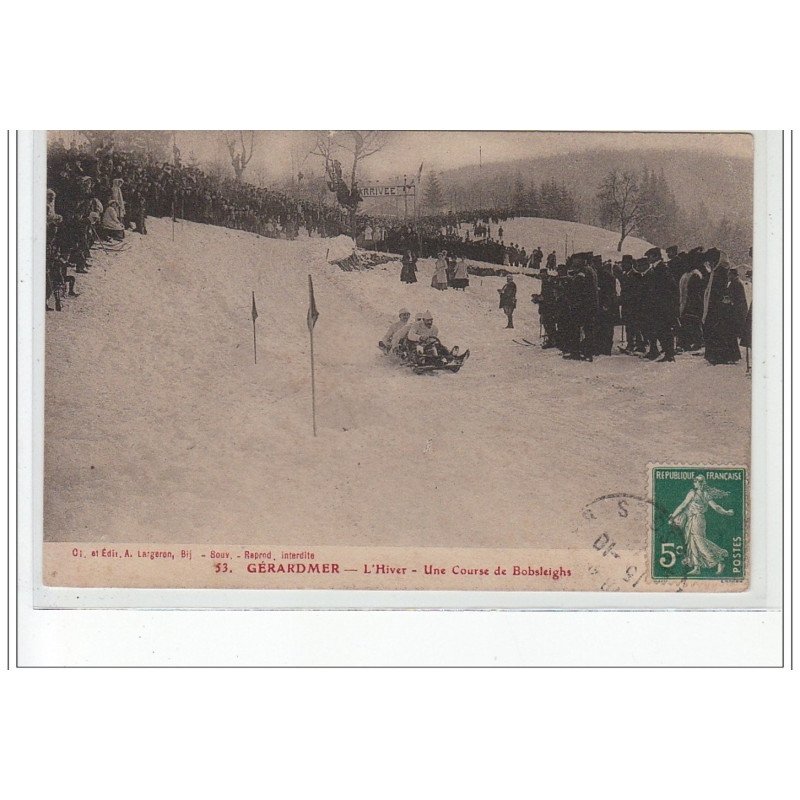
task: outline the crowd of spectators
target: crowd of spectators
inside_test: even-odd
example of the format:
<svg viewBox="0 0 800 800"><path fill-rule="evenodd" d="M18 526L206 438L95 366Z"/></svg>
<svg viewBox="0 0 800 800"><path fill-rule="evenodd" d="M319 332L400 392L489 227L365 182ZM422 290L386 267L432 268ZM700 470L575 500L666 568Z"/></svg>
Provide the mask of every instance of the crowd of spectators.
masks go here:
<svg viewBox="0 0 800 800"><path fill-rule="evenodd" d="M333 236L350 232L349 217L340 207L293 198L282 192L208 174L196 166L182 164L176 151L170 164L143 152L119 151L111 138L90 144L52 144L48 150L47 231L47 309L61 310L64 299L76 295L76 276L89 272L93 247L115 250L126 248L125 234L147 235L147 216L172 217L243 230L270 237L296 238L299 234ZM574 358L608 351L608 327L622 319L628 330L628 350L646 349L651 358L662 335L668 343L662 350L667 361L673 358L672 338L678 332L684 349L693 350L704 337L708 349L708 307L717 297L709 293L700 326L696 324L697 311L686 314L676 300L694 297L688 308L698 305L695 273L703 275L703 293L710 284L716 292L722 284L721 276L714 285L709 276L722 269L697 248L686 255L671 247L665 268L641 258L634 269L626 256L621 264L587 264L589 291L581 293L581 276L560 272L556 281L556 253L545 255L538 246L531 253L504 238L503 223L517 215L513 210L489 209L477 211L424 215L411 222L388 217L357 217L357 225L362 242L370 249L406 254L406 259L446 256L454 261L466 259L513 267L529 267L553 277L542 297L543 323L548 341L565 348ZM588 314L589 323L565 308L584 307L572 298L596 293L606 270L613 269L622 288L609 311ZM735 290L736 321L725 321L727 341L744 326L740 285L725 272L725 313ZM659 304L669 303L669 322L650 332ZM653 309L635 299L637 286L652 283L644 294L656 300ZM737 359L738 354L728 341L716 363ZM593 295L587 307L603 309L603 302ZM640 318L648 320L647 325L629 322Z"/></svg>
<svg viewBox="0 0 800 800"><path fill-rule="evenodd" d="M75 277L67 272L86 273L91 265L91 248L96 245L119 249L127 231L147 235L146 216L170 217L239 229L270 237L295 238L303 228L308 235L333 236L347 231L347 218L341 209L287 196L281 192L240 182L212 177L197 166L182 164L177 156L171 163L157 160L152 154L116 150L112 137L99 143L78 145L74 141L67 147L60 140L48 147L47 246L47 297L55 296L55 309L60 310L66 286L74 293Z"/></svg>
<svg viewBox="0 0 800 800"><path fill-rule="evenodd" d="M443 249L455 257L514 267L530 267L537 270L544 256L539 246L529 253L524 247L504 240L503 222L518 215L512 210L489 209L481 211L428 215L420 217L413 222L400 222L392 218L360 218L360 226L365 246L388 252L402 253L410 249L416 257L436 257Z"/></svg>
<svg viewBox="0 0 800 800"><path fill-rule="evenodd" d="M47 248L48 302L52 296L59 311L64 297L75 293L75 275L89 272L92 246L123 249L126 233L147 234L147 216L171 217L243 230L270 237L296 238L303 231L309 235L330 236L350 233L348 214L340 207L293 198L280 191L210 175L196 165L182 164L178 152L170 162L157 159L150 153L118 150L111 135L107 138L67 146L59 140L48 147L48 225ZM425 215L411 224L392 218L358 216L358 227L367 247L400 254L411 248L416 257L433 257L444 249L456 257L520 267L532 258L523 249L502 241L502 223L515 215L507 209L487 210Z"/></svg>
<svg viewBox="0 0 800 800"><path fill-rule="evenodd" d="M677 353L698 353L701 349L709 364L733 364L741 359L740 345L749 348L751 344L751 312L739 271L718 249L697 247L687 253L670 246L666 251L653 247L639 260L625 255L621 262L606 261L590 252L574 254L553 273L543 266L540 271L541 293L531 296L539 308L544 348L557 347L567 359L592 361L595 356L612 354L615 327L623 324L625 343L622 352L665 363L674 362Z"/></svg>

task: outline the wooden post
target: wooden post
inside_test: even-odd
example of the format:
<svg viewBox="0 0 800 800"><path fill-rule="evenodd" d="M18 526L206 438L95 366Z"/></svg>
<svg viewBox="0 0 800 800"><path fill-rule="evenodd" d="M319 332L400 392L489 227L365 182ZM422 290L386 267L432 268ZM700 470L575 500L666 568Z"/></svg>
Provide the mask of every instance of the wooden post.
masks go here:
<svg viewBox="0 0 800 800"><path fill-rule="evenodd" d="M414 201L414 221L416 233L417 243L417 258L421 258L421 236L418 217L417 196L418 186L415 186Z"/></svg>
<svg viewBox="0 0 800 800"><path fill-rule="evenodd" d="M310 329L310 348L311 370L312 405L312 418L313 434L315 438L317 436L316 419L315 387L315 375L314 352L313 325Z"/></svg>
<svg viewBox="0 0 800 800"><path fill-rule="evenodd" d="M479 209L482 209L482 147L479 147Z"/></svg>
<svg viewBox="0 0 800 800"><path fill-rule="evenodd" d="M314 343L313 335L313 331L318 315L314 298L312 278L310 274L308 275L309 297L309 305L307 317L307 324L310 336L311 381L312 397L312 418L313 434L316 438L317 433L316 422L316 405L315 382Z"/></svg>
<svg viewBox="0 0 800 800"><path fill-rule="evenodd" d="M258 315L257 313L255 299L253 290L252 295L252 307L251 314L253 326L254 357L254 363L257 364L257 356L256 333L256 320Z"/></svg>

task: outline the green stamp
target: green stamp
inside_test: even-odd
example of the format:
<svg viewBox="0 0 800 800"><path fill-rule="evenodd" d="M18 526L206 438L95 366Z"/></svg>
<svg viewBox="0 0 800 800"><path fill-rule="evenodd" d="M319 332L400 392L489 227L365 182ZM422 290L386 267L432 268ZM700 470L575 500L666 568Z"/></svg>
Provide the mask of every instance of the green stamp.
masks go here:
<svg viewBox="0 0 800 800"><path fill-rule="evenodd" d="M659 466L651 468L652 528L651 576L657 580L679 579L702 580L744 580L746 576L746 505L747 477L745 468L717 467L677 467Z"/></svg>

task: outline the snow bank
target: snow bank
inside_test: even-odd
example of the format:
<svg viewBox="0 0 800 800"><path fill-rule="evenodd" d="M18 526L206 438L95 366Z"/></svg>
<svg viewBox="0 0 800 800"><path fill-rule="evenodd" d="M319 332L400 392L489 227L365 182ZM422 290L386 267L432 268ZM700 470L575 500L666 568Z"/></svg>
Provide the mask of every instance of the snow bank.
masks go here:
<svg viewBox="0 0 800 800"><path fill-rule="evenodd" d="M328 259L329 263L346 258L352 254L355 248L355 244L352 238L342 235L332 238L323 240L328 251Z"/></svg>
<svg viewBox="0 0 800 800"><path fill-rule="evenodd" d="M507 245L512 243L525 248L529 254L536 246L540 246L545 256L554 249L560 264L564 262L565 247L568 254L575 252L592 252L602 255L603 259L620 260L622 255L629 254L636 258L643 257L645 252L653 246L646 241L635 237L626 237L621 251L616 250L620 234L608 230L580 223L540 218L520 217L491 226L492 237L498 238L498 228L503 226L503 240ZM462 232L465 227L462 223Z"/></svg>

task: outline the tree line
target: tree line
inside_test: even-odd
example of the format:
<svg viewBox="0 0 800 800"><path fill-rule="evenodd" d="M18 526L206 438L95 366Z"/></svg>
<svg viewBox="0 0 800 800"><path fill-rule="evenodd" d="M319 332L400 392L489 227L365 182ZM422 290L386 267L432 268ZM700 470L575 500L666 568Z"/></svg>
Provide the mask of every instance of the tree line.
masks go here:
<svg viewBox="0 0 800 800"><path fill-rule="evenodd" d="M699 245L712 245L727 252L737 263L749 259L752 243L752 232L750 226L741 220L730 219L726 214L715 222L702 202L692 209L684 209L678 204L662 170L657 174L652 170L645 168L640 172L613 170L609 171L598 188L597 196L599 220L600 224L619 233L618 251L628 236L635 235L661 247L676 245L681 248Z"/></svg>
<svg viewBox="0 0 800 800"><path fill-rule="evenodd" d="M581 203L564 182L553 179L526 183L519 173L505 181L504 185L485 187L482 199L474 185L467 189L455 186L446 188L436 171L429 171L423 183L423 208L432 214L445 210L466 210L484 207L506 208L518 215L581 222L617 231L619 235L618 248L620 252L626 238L634 236L664 248L675 245L682 249L701 245L719 247L738 263L748 260L752 241L751 222L725 215L715 220L702 200L691 208L682 207L678 202L663 169L657 171L645 166L640 170L609 170L596 190L594 203Z"/></svg>
<svg viewBox="0 0 800 800"><path fill-rule="evenodd" d="M538 185L532 183L526 186L519 174L508 192L499 193L490 190L481 198L474 188L470 192L456 187L449 190L447 199L438 172L430 170L423 181L423 201L422 206L428 213L438 213L444 210L471 210L488 207L513 209L517 215L574 221L579 221L579 205L577 200L564 183L553 180L547 180Z"/></svg>

